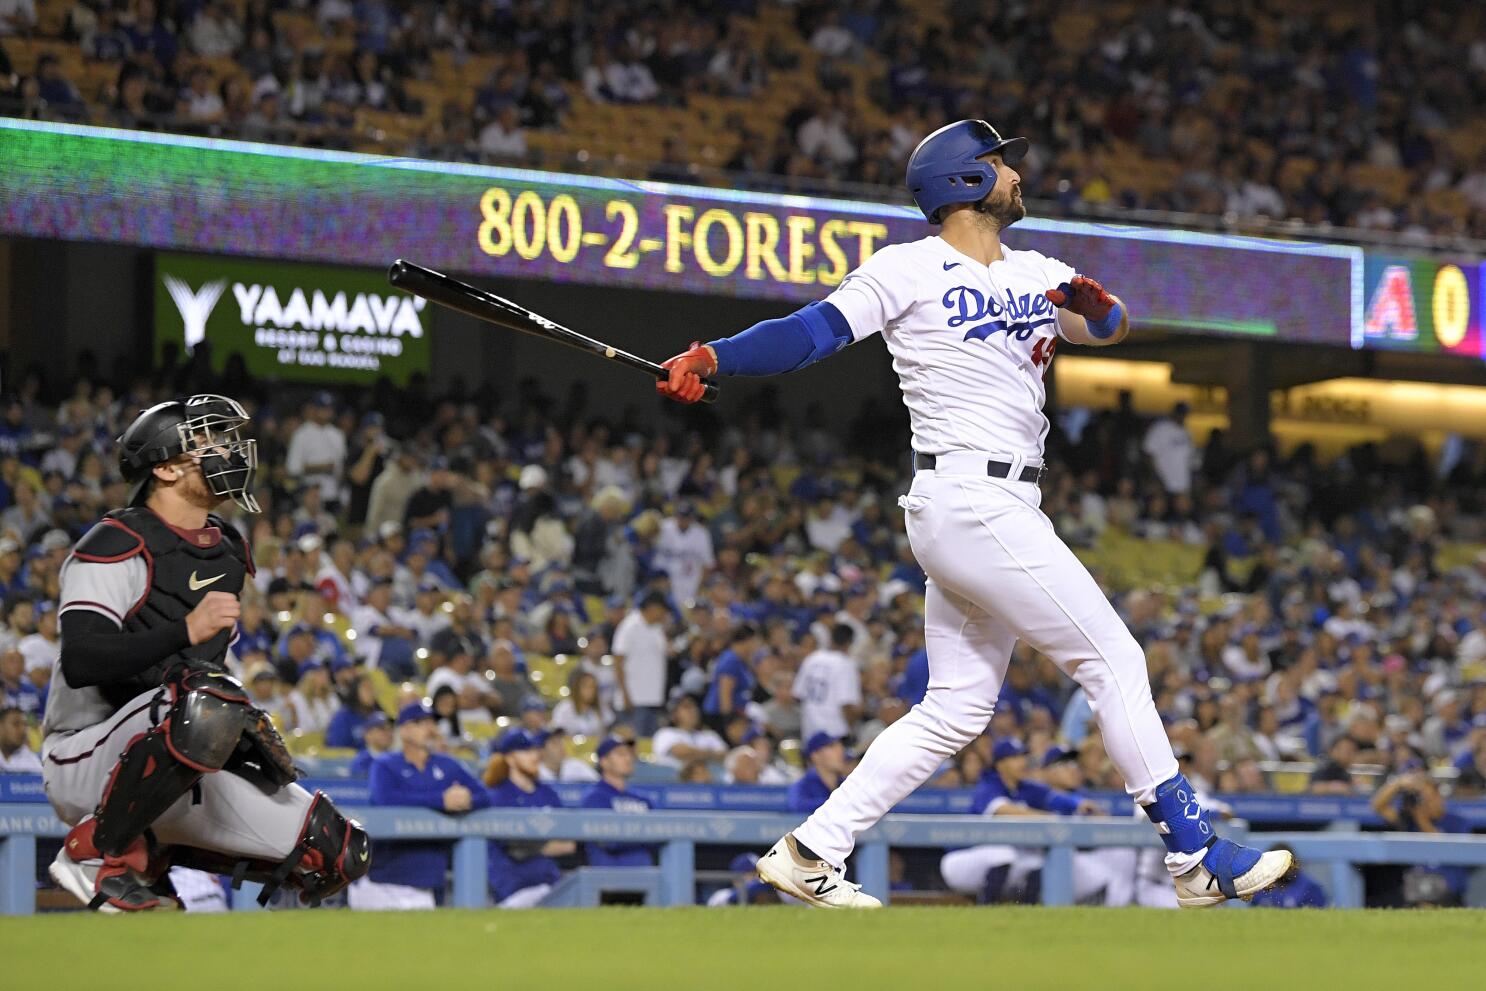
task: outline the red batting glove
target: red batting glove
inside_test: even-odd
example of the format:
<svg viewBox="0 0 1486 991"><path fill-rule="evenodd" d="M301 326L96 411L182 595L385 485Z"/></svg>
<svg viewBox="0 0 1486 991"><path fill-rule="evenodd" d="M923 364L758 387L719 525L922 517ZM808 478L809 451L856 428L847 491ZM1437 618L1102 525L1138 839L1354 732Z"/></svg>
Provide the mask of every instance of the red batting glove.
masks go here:
<svg viewBox="0 0 1486 991"><path fill-rule="evenodd" d="M1096 280L1078 275L1056 288L1045 291L1045 296L1055 305L1095 321L1101 321L1106 318L1116 301Z"/></svg>
<svg viewBox="0 0 1486 991"><path fill-rule="evenodd" d="M716 373L717 363L715 355L711 349L697 342L692 342L688 350L662 363L669 373L667 378L656 380L656 390L658 394L686 404L693 404L701 400L705 390L703 379Z"/></svg>

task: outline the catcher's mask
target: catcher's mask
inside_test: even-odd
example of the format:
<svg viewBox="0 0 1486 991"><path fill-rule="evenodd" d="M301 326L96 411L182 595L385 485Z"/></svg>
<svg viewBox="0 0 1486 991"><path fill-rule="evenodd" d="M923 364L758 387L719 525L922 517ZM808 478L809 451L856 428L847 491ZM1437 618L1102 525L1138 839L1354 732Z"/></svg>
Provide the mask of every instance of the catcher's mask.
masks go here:
<svg viewBox="0 0 1486 991"><path fill-rule="evenodd" d="M153 467L183 455L195 460L211 493L232 500L246 512L259 513L260 505L251 492L257 462L256 441L242 435L249 418L241 403L221 395L198 394L184 400L162 403L142 412L119 439L121 473L133 485L128 505L141 505L146 501Z"/></svg>

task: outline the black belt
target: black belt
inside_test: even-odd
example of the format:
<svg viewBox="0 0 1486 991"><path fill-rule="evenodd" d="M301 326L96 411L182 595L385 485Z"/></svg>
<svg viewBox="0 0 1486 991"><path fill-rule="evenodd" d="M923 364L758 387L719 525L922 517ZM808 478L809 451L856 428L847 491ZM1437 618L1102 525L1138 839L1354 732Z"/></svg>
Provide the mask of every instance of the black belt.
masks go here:
<svg viewBox="0 0 1486 991"><path fill-rule="evenodd" d="M987 476L1004 479L1009 477L1012 469L1012 463L993 460L988 460L986 464ZM1028 465L1023 467L1017 479L1018 481L1039 484L1046 471L1046 466L1034 467ZM913 471L934 470L937 460L937 456L913 452Z"/></svg>

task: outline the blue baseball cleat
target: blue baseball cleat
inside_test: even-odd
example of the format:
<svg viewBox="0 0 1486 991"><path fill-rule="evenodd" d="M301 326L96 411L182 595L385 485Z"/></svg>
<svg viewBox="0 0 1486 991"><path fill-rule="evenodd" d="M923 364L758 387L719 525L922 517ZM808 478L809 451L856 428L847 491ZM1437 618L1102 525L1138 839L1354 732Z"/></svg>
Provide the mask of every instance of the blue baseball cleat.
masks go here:
<svg viewBox="0 0 1486 991"><path fill-rule="evenodd" d="M1294 877L1299 871L1298 863L1291 852L1282 850L1263 852L1240 845L1230 840L1219 838L1212 843L1199 866L1184 874L1174 878L1179 905L1184 908L1208 907L1232 899L1247 900L1258 894Z"/></svg>

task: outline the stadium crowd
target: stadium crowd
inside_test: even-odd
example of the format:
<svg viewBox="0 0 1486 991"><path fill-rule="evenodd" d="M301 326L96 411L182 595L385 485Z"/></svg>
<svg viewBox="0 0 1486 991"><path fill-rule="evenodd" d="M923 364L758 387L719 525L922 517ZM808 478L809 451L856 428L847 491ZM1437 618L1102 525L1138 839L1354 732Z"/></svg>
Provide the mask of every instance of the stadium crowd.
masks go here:
<svg viewBox="0 0 1486 991"><path fill-rule="evenodd" d="M928 678L918 609L924 578L912 558L894 502L907 480L894 451L902 425L866 411L842 438L771 415L767 395L742 422L721 429L705 418L658 430L591 417L577 393L562 404L528 380L511 408L481 398L381 392L350 403L321 392L300 403L233 375L226 382L193 364L112 386L84 367L66 397L51 397L36 373L0 405L0 679L5 701L35 725L57 653L58 570L74 540L123 497L111 444L134 411L175 390L220 390L243 396L256 414L263 515L232 520L249 534L258 564L234 650L245 681L282 726L335 748L361 748L364 728L427 694L447 748L469 754L508 725L595 742L614 732L648 741L653 760L686 781L786 782L799 773L780 754L820 734L860 749L921 696ZM1182 423L1183 409L1149 423L1125 407L1109 411L1064 410L1052 428L1044 507L1068 542L1094 550L1113 532L1203 549L1202 568L1163 587L1108 587L1147 652L1159 710L1202 783L1221 792L1263 791L1276 764L1315 764L1311 789L1354 792L1353 765L1374 765L1399 774L1440 768L1457 795L1486 789L1486 555L1464 559L1457 548L1483 539L1483 453L1462 448L1444 465L1363 447L1326 466L1308 450L1231 455L1218 431L1199 449ZM1018 647L991 731L938 776L939 786L974 786L996 739L1018 737L1037 756L1057 745L1077 752L1085 787L1116 787L1082 695L1024 643ZM593 774L552 745L552 775Z"/></svg>
<svg viewBox="0 0 1486 991"><path fill-rule="evenodd" d="M923 135L945 121L978 116L1032 138L1034 152L1022 166L1027 194L1072 212L1137 208L1395 232L1409 239L1486 238L1486 50L1479 6L1465 4L1275 5L1214 2L1071 6L1046 0L987 5L960 0L704 0L631 0L588 7L565 0L424 4L379 0L3 0L0 4L0 113L437 158L642 172L654 178L804 189L845 182L896 189L908 154ZM661 129L643 108L695 110Z"/></svg>

